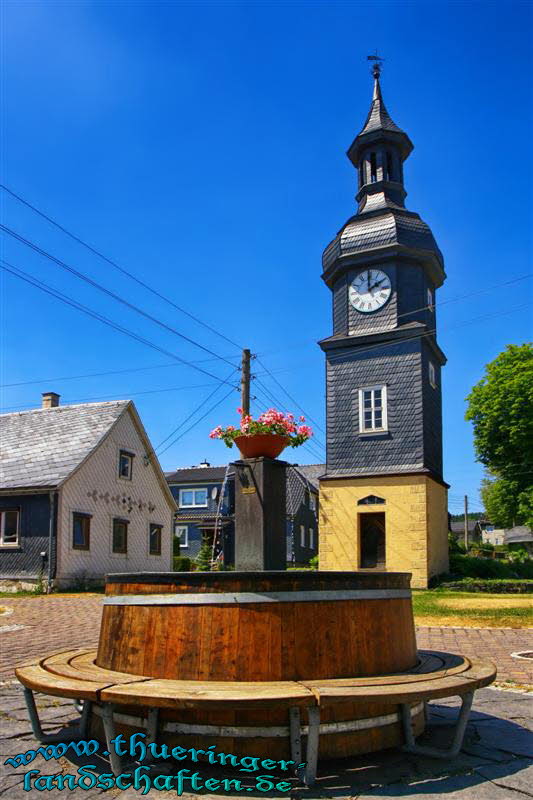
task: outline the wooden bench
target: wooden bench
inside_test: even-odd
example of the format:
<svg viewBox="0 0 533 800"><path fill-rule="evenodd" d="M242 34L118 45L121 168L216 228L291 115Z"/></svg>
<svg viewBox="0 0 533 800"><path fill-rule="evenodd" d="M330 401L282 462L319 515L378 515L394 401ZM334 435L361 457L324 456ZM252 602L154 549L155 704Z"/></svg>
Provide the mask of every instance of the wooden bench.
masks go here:
<svg viewBox="0 0 533 800"><path fill-rule="evenodd" d="M489 684L495 679L496 669L492 662L432 651L420 651L417 666L408 672L383 676L299 681L256 682L167 680L107 670L95 665L95 650L68 650L28 663L15 669L16 675L22 684L34 735L42 742L64 741L64 737L43 734L33 692L84 701L80 723L74 734L76 738L86 738L88 721L91 712L101 716L113 772L118 775L124 770L121 760L110 743L116 734L114 725L125 721L147 731L147 741L155 742L159 732L159 709L246 709L287 709L289 725L266 728L192 725L179 722L164 723L165 730L183 734L256 737L290 736L291 758L297 764L302 763L302 737L306 736L305 769L299 776L307 785L313 785L316 776L320 734L359 730L376 723L376 719L320 723L320 710L343 702L367 704L373 702L396 707L396 715L392 714L387 722L401 720L405 740L404 749L412 753L441 758L453 758L461 748L474 693L479 688ZM430 700L452 696L462 697L462 703L451 747L445 750L417 745L413 734L412 715ZM121 706L136 706L147 710L145 716L134 717L121 714ZM301 725L301 709L307 713L308 726Z"/></svg>

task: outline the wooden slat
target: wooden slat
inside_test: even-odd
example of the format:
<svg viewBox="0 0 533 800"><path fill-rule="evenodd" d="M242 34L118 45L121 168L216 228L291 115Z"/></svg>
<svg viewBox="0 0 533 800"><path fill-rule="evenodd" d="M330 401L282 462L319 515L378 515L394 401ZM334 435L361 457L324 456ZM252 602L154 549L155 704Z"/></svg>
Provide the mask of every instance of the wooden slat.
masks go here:
<svg viewBox="0 0 533 800"><path fill-rule="evenodd" d="M304 706L315 705L316 701L312 692L296 682L233 682L171 681L162 679L109 687L102 692L101 700L115 703L145 705L176 708L244 708L287 707L293 705Z"/></svg>
<svg viewBox="0 0 533 800"><path fill-rule="evenodd" d="M39 666L16 668L15 673L19 681L26 687L38 692L55 696L93 700L97 700L97 692L110 684L104 682L100 683L62 677L48 672Z"/></svg>

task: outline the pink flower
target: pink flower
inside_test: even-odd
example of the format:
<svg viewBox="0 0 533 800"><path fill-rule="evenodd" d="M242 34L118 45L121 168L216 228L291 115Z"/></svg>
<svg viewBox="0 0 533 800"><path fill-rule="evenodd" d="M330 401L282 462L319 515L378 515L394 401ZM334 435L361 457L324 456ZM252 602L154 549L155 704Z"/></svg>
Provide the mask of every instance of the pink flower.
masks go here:
<svg viewBox="0 0 533 800"><path fill-rule="evenodd" d="M242 415L243 411L244 410L240 407L238 408L237 409L237 413L238 413Z"/></svg>

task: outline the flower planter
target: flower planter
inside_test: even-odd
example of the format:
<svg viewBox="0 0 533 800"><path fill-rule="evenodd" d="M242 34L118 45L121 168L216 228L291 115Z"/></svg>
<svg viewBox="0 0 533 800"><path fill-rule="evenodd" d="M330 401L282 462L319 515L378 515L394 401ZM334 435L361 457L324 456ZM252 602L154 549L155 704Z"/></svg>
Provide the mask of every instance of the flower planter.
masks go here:
<svg viewBox="0 0 533 800"><path fill-rule="evenodd" d="M243 458L253 458L262 457L277 458L289 443L289 438L279 434L256 434L249 436L239 436L234 439L235 443L240 451Z"/></svg>

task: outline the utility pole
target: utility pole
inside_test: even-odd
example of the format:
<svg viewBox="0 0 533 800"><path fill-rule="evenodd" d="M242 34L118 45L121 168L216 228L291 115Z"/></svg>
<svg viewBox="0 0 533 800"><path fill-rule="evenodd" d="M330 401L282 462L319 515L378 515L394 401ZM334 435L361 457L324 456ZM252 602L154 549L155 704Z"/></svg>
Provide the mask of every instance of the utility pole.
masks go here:
<svg viewBox="0 0 533 800"><path fill-rule="evenodd" d="M243 415L249 415L250 411L250 364L251 354L249 349L243 349L242 354L241 379L241 406Z"/></svg>
<svg viewBox="0 0 533 800"><path fill-rule="evenodd" d="M468 551L468 497L466 494L464 497L464 542L465 550Z"/></svg>

